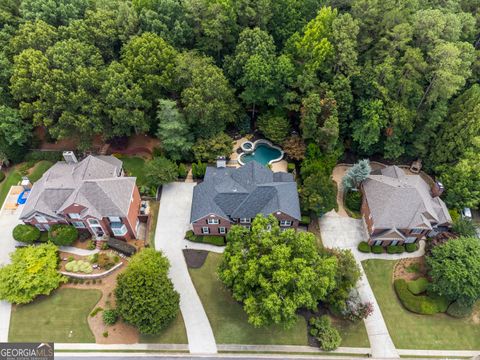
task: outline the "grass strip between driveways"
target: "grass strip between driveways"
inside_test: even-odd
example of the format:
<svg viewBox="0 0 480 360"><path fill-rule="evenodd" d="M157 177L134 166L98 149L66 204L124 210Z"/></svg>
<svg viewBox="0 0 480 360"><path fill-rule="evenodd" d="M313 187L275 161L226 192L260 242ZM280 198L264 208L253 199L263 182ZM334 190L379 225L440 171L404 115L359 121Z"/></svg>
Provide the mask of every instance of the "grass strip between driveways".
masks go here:
<svg viewBox="0 0 480 360"><path fill-rule="evenodd" d="M475 306L475 315L465 319L456 319L445 314L421 315L410 312L401 305L395 293L392 282L394 265L397 261L387 260L365 260L362 264L382 313L395 346L400 349L450 350L480 350L480 300Z"/></svg>
<svg viewBox="0 0 480 360"><path fill-rule="evenodd" d="M147 343L170 344L187 344L188 342L186 331L183 318L181 312L179 311L178 315L169 326L165 329L159 334L155 335L140 335L139 343Z"/></svg>
<svg viewBox="0 0 480 360"><path fill-rule="evenodd" d="M0 207L2 206L6 198L11 187L12 186L17 185L17 184L21 179L22 178L19 172L14 169L9 172L8 172L6 177L2 183L0 183Z"/></svg>

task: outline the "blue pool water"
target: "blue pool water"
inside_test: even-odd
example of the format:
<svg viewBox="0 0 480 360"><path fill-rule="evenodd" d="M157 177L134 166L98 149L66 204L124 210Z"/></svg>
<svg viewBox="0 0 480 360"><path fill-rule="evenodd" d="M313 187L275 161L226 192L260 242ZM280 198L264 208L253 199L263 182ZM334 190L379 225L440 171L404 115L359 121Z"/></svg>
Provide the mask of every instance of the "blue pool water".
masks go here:
<svg viewBox="0 0 480 360"><path fill-rule="evenodd" d="M247 154L243 154L240 159L245 163L249 162L254 160L266 166L271 160L277 159L281 156L281 152L277 149L270 146L266 144L258 144L254 149L253 153Z"/></svg>

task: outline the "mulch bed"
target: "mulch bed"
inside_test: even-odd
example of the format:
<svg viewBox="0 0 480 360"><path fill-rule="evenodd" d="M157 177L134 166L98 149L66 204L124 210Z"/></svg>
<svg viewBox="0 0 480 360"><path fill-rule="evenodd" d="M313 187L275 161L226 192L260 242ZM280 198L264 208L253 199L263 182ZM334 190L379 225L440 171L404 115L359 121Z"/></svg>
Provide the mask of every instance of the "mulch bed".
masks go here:
<svg viewBox="0 0 480 360"><path fill-rule="evenodd" d="M316 312L304 308L298 309L297 314L304 317L307 323L307 333L308 345L314 347L319 347L319 343L316 338L311 335L310 332L310 326L309 322L310 318L314 317L318 317L322 315L328 314L328 310L324 307L320 305L319 305Z"/></svg>
<svg viewBox="0 0 480 360"><path fill-rule="evenodd" d="M208 251L200 250L196 250L186 249L182 251L184 252L183 253L188 267L194 269L201 268L205 262L208 255Z"/></svg>

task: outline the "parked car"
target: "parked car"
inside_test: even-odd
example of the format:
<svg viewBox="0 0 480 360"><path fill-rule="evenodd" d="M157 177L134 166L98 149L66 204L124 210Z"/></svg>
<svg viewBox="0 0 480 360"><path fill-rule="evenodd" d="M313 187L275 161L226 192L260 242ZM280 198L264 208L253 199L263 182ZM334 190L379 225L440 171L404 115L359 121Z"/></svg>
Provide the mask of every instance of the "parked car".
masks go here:
<svg viewBox="0 0 480 360"><path fill-rule="evenodd" d="M461 214L462 218L470 220L472 219L472 213L470 208L466 207L461 211Z"/></svg>

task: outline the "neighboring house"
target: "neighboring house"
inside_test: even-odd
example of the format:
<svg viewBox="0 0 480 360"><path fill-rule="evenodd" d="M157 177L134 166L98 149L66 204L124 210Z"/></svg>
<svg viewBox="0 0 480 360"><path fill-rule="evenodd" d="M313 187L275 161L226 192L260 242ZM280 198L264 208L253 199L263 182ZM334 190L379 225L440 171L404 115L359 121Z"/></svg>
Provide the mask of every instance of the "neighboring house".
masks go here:
<svg viewBox="0 0 480 360"><path fill-rule="evenodd" d="M224 236L234 223L249 227L254 217L258 214L262 214L266 216L271 214L278 219L282 229L297 228L301 217L299 201L296 182L291 174L282 172L273 172L266 167L254 161L249 162L240 168L227 168L221 160L216 167L208 167L203 182L195 186L191 212L191 221L195 235L217 235Z"/></svg>
<svg viewBox="0 0 480 360"><path fill-rule="evenodd" d="M95 239L104 239L110 236L122 239L130 239L136 237L139 222L138 218L141 199L136 184L136 177L125 177L122 168L122 162L117 158L110 156L89 156L78 163L72 152L64 152L65 161L58 162L47 171L33 186L21 214L20 218L24 223L33 225L42 231L46 231L54 224L71 224L81 231L89 231Z"/></svg>
<svg viewBox="0 0 480 360"><path fill-rule="evenodd" d="M445 203L439 198L444 188L439 182L430 187L420 175L406 175L402 169L396 166L389 166L380 170L374 171L362 182L361 189L363 195L361 211L367 227L370 238L369 245L394 245L414 242L427 236L434 236L452 225L452 221Z"/></svg>

